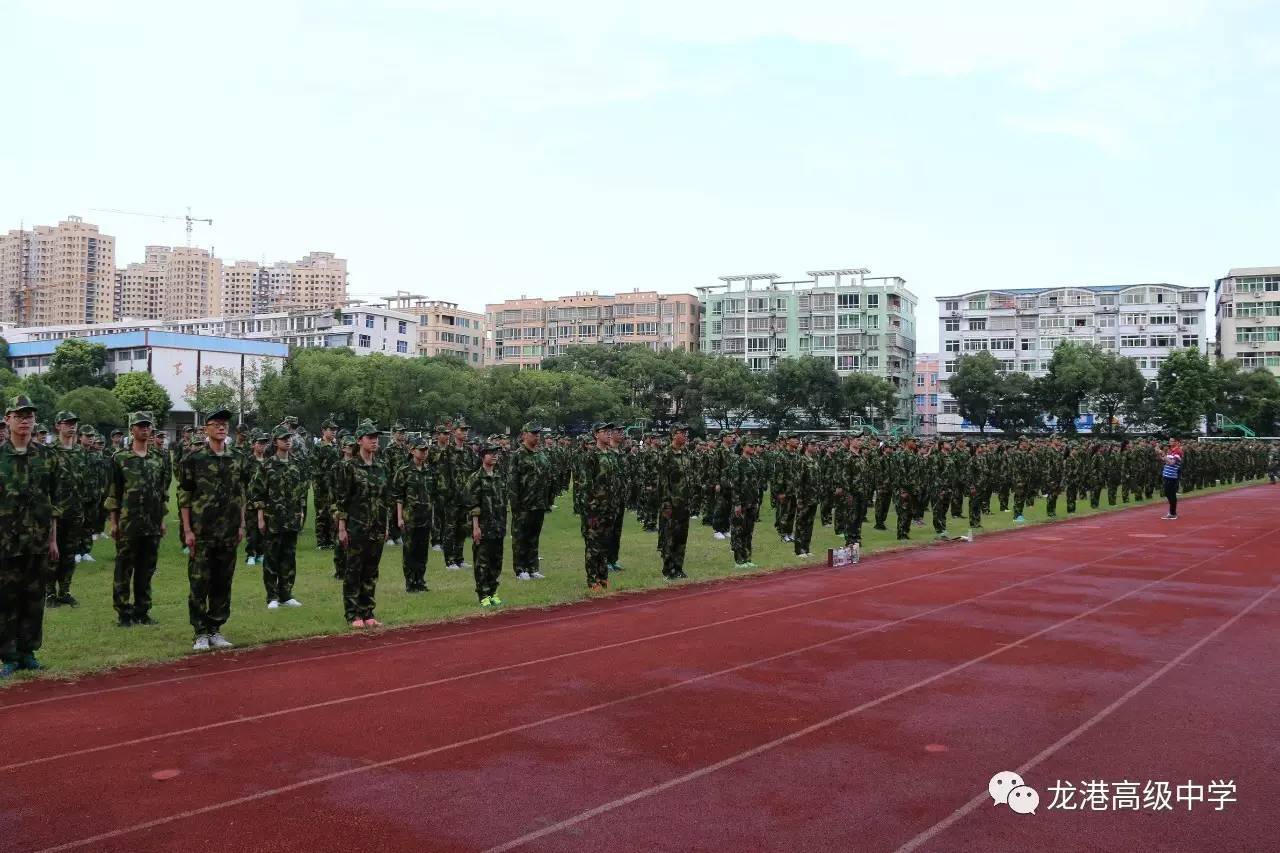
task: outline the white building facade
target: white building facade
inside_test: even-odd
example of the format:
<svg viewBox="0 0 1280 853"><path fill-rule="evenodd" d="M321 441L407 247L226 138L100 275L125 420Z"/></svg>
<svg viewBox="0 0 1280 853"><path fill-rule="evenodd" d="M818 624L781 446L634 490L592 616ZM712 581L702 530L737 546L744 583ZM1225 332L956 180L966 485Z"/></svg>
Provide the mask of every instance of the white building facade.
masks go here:
<svg viewBox="0 0 1280 853"><path fill-rule="evenodd" d="M1215 311L1216 353L1220 359L1238 359L1245 370L1265 368L1280 376L1280 266L1232 269L1215 283L1216 299Z"/></svg>
<svg viewBox="0 0 1280 853"><path fill-rule="evenodd" d="M1063 340L1098 346L1132 360L1146 380L1155 380L1161 364L1172 350L1191 348L1207 354L1207 288L1158 283L1146 284L976 291L960 295L939 297L940 403L937 421L939 433L978 430L962 419L946 386L960 356L988 351L998 360L1000 372L1021 371L1033 377L1046 375L1054 348ZM1082 430L1092 429L1091 415L1083 413L1078 425Z"/></svg>

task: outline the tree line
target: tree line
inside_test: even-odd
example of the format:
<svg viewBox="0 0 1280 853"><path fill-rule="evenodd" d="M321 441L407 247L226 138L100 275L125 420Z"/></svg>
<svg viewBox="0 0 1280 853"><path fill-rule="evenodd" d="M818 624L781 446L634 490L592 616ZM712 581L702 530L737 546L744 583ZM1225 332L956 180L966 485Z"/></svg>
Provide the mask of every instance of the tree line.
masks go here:
<svg viewBox="0 0 1280 853"><path fill-rule="evenodd" d="M1078 413L1091 412L1095 417L1094 432L1141 432L1155 430L1184 435L1199 431L1202 417L1213 427L1217 414L1248 427L1259 435L1274 435L1280 412L1280 381L1265 367L1246 371L1236 359L1214 362L1196 349L1173 350L1160 365L1155 381L1147 381L1131 359L1094 345L1064 341L1056 347L1045 376L1034 378L1022 372L1000 373L998 361L987 351L960 356L946 386L963 418L981 429L1013 433L1043 430L1052 422L1060 432L1075 433Z"/></svg>

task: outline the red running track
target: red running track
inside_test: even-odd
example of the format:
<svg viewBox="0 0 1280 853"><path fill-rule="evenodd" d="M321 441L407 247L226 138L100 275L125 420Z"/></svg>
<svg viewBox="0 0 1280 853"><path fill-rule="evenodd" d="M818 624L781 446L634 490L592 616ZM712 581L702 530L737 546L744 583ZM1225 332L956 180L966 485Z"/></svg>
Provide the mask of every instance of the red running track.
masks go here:
<svg viewBox="0 0 1280 853"><path fill-rule="evenodd" d="M0 693L0 850L87 850L314 851L327 849L614 851L655 850L1274 850L1280 833L1280 728L1274 672L1280 641L1280 513L1273 488L1253 488L1187 499L1181 520L1166 523L1152 506L867 559L857 568L802 570L421 628L295 643L103 675L72 684L34 681ZM1234 781L1236 802L1159 811L1050 810L1053 782L1095 780ZM1042 796L1037 815L991 805L986 780L1003 769L1019 772Z"/></svg>

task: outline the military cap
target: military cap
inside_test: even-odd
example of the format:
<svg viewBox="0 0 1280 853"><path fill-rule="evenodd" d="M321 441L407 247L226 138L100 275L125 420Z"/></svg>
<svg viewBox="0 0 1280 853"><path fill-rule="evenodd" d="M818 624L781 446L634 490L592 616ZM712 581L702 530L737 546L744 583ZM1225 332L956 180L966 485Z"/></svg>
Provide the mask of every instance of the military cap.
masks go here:
<svg viewBox="0 0 1280 853"><path fill-rule="evenodd" d="M337 438L339 439L351 436L351 431L345 428L341 428L338 433Z"/></svg>
<svg viewBox="0 0 1280 853"><path fill-rule="evenodd" d="M688 423L678 422L673 424L672 423L670 430L672 434L679 432L689 432L689 427Z"/></svg>
<svg viewBox="0 0 1280 853"><path fill-rule="evenodd" d="M25 395L17 395L8 399L5 415L27 410L36 411L37 407L33 403L29 397Z"/></svg>
<svg viewBox="0 0 1280 853"><path fill-rule="evenodd" d="M322 429L338 429L339 425L337 423L333 414L331 413L322 424Z"/></svg>
<svg viewBox="0 0 1280 853"><path fill-rule="evenodd" d="M289 425L298 425L298 418L292 415L288 415L284 418L283 423Z"/></svg>
<svg viewBox="0 0 1280 853"><path fill-rule="evenodd" d="M355 436L349 434L342 437L341 442L342 446L354 446L357 442Z"/></svg>
<svg viewBox="0 0 1280 853"><path fill-rule="evenodd" d="M406 425L401 421L394 421L392 427L392 432L402 432L406 430Z"/></svg>
<svg viewBox="0 0 1280 853"><path fill-rule="evenodd" d="M458 418L453 422L452 427L454 429L468 429L469 427L466 421L462 418Z"/></svg>
<svg viewBox="0 0 1280 853"><path fill-rule="evenodd" d="M598 432L604 430L611 430L616 428L615 424L611 422L601 422L594 425L592 432Z"/></svg>
<svg viewBox="0 0 1280 853"><path fill-rule="evenodd" d="M292 438L291 434L287 427L282 426L278 426L272 431L271 436L273 439Z"/></svg>
<svg viewBox="0 0 1280 853"><path fill-rule="evenodd" d="M535 433L544 431L542 427L535 422L526 422L521 428L521 432L533 432Z"/></svg>
<svg viewBox="0 0 1280 853"><path fill-rule="evenodd" d="M362 438L369 435L378 435L379 431L375 424L370 420L365 420L359 424L354 434L358 438Z"/></svg>
<svg viewBox="0 0 1280 853"><path fill-rule="evenodd" d="M253 436L253 440L255 443L260 442L266 442L270 441L270 434L263 430L257 430Z"/></svg>
<svg viewBox="0 0 1280 853"><path fill-rule="evenodd" d="M78 416L73 412L66 410L57 412L55 419L55 423L72 422L78 422L79 420Z"/></svg>
<svg viewBox="0 0 1280 853"><path fill-rule="evenodd" d="M187 426L183 428L183 434L189 434L194 432L195 428L192 426Z"/></svg>
<svg viewBox="0 0 1280 853"><path fill-rule="evenodd" d="M434 432L438 434L443 433L447 433L451 431L450 427L447 423L443 422L438 422L434 428Z"/></svg>
<svg viewBox="0 0 1280 853"><path fill-rule="evenodd" d="M116 428L111 431L110 436L114 438L114 437L124 435L123 430ZM149 425L153 423L150 417L150 413L142 413L147 415L147 422Z"/></svg>
<svg viewBox="0 0 1280 853"><path fill-rule="evenodd" d="M495 443L486 443L482 449L482 453L486 455L491 454L499 454L503 452L504 448Z"/></svg>
<svg viewBox="0 0 1280 853"><path fill-rule="evenodd" d="M130 427L144 424L150 426L153 422L152 414L148 411L138 411L133 413L129 416L128 423ZM111 436L114 436L120 432L114 429Z"/></svg>
<svg viewBox="0 0 1280 853"><path fill-rule="evenodd" d="M231 416L231 412L225 408L216 408L204 414L205 422L217 420L230 420Z"/></svg>
<svg viewBox="0 0 1280 853"><path fill-rule="evenodd" d="M426 449L429 445L427 439L420 435L409 438L409 445L411 449Z"/></svg>
<svg viewBox="0 0 1280 853"><path fill-rule="evenodd" d="M42 423L37 423L34 430L38 433L48 433L49 431L48 427Z"/></svg>
<svg viewBox="0 0 1280 853"><path fill-rule="evenodd" d="M78 434L82 436L87 435L96 435L96 428L91 424L84 424L79 427Z"/></svg>

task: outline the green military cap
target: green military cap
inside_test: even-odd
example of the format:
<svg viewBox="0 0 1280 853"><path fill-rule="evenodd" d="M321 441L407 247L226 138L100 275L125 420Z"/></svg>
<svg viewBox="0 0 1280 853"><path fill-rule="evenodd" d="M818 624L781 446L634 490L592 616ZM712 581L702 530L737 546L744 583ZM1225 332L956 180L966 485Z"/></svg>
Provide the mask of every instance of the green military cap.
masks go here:
<svg viewBox="0 0 1280 853"><path fill-rule="evenodd" d="M128 423L130 427L137 425L152 425L153 419L151 412L147 411L138 411L133 413L129 416ZM112 436L120 434L120 430L112 430Z"/></svg>
<svg viewBox="0 0 1280 853"><path fill-rule="evenodd" d="M468 423L462 418L458 418L453 422L452 429L468 429L469 427Z"/></svg>
<svg viewBox="0 0 1280 853"><path fill-rule="evenodd" d="M345 428L340 428L338 434L339 439L351 436L351 431Z"/></svg>
<svg viewBox="0 0 1280 853"><path fill-rule="evenodd" d="M334 416L331 412L322 424L322 429L338 429L338 425Z"/></svg>
<svg viewBox="0 0 1280 853"><path fill-rule="evenodd" d="M611 430L616 428L615 424L611 422L599 422L593 428L593 433L605 430Z"/></svg>
<svg viewBox="0 0 1280 853"><path fill-rule="evenodd" d="M28 410L36 411L37 407L33 403L29 397L25 395L17 395L8 399L5 415Z"/></svg>
<svg viewBox="0 0 1280 853"><path fill-rule="evenodd" d="M375 424L370 420L365 420L359 424L354 434L358 438L362 438L369 435L378 435L379 431Z"/></svg>
<svg viewBox="0 0 1280 853"><path fill-rule="evenodd" d="M298 425L298 418L292 415L288 415L284 418L283 423L289 425Z"/></svg>
<svg viewBox="0 0 1280 853"><path fill-rule="evenodd" d="M255 443L260 442L266 442L270 441L270 434L263 430L258 430L253 435L253 440Z"/></svg>
<svg viewBox="0 0 1280 853"><path fill-rule="evenodd" d="M57 412L55 419L55 423L72 422L78 422L79 418L75 413L67 410Z"/></svg>
<svg viewBox="0 0 1280 853"><path fill-rule="evenodd" d="M123 430L116 428L111 431L110 436L114 438L114 437L124 435ZM150 413L144 412L142 414L147 415L147 422L149 425L153 423L150 417Z"/></svg>
<svg viewBox="0 0 1280 853"><path fill-rule="evenodd" d="M78 434L82 436L87 435L96 435L96 430L92 424L86 424L79 427Z"/></svg>
<svg viewBox="0 0 1280 853"><path fill-rule="evenodd" d="M672 434L679 432L689 432L689 428L688 423L678 422L671 425L671 429L670 430Z"/></svg>
<svg viewBox="0 0 1280 853"><path fill-rule="evenodd" d="M231 416L231 412L225 408L216 408L204 414L205 422L217 420L230 420Z"/></svg>
<svg viewBox="0 0 1280 853"><path fill-rule="evenodd" d="M273 439L292 438L292 435L288 429L288 428L282 426L278 426L272 431L271 436Z"/></svg>
<svg viewBox="0 0 1280 853"><path fill-rule="evenodd" d="M392 432L402 432L406 430L406 425L401 421L395 421L392 426Z"/></svg>
<svg viewBox="0 0 1280 853"><path fill-rule="evenodd" d="M194 432L194 426L187 426L183 428L183 434L189 434Z"/></svg>
<svg viewBox="0 0 1280 853"><path fill-rule="evenodd" d="M499 454L503 452L504 448L495 443L488 443L483 446L482 453L486 455L491 454Z"/></svg>
<svg viewBox="0 0 1280 853"><path fill-rule="evenodd" d="M429 445L427 439L420 435L409 438L409 445L411 449L426 449Z"/></svg>
<svg viewBox="0 0 1280 853"><path fill-rule="evenodd" d="M438 434L441 433L446 433L450 432L451 428L447 423L443 422L438 422L434 428L434 432Z"/></svg>
<svg viewBox="0 0 1280 853"><path fill-rule="evenodd" d="M543 428L535 422L526 422L521 428L521 433L528 432L542 432Z"/></svg>
<svg viewBox="0 0 1280 853"><path fill-rule="evenodd" d="M357 443L355 436L349 434L342 437L341 442L342 446L353 446Z"/></svg>
<svg viewBox="0 0 1280 853"><path fill-rule="evenodd" d="M37 423L34 430L38 433L48 433L49 431L48 427L42 423Z"/></svg>

